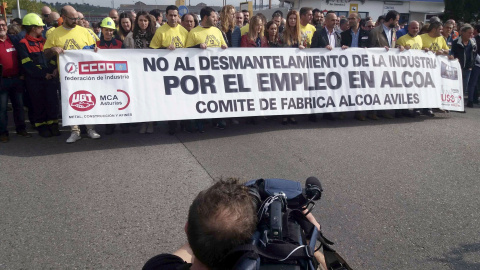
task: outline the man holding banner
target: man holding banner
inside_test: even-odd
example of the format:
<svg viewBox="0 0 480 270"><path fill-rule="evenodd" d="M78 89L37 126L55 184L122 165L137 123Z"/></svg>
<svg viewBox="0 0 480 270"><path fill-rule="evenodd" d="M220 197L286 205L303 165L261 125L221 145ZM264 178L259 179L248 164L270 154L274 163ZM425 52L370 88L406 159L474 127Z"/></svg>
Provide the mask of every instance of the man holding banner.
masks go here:
<svg viewBox="0 0 480 270"><path fill-rule="evenodd" d="M350 25L350 30L345 31L341 33L341 41L342 49L346 49L351 47L354 48L361 47L359 48L364 48L368 47L370 42L369 39L369 32L360 28L360 22L361 18L358 13L350 13L348 17L349 27ZM365 121L366 119L364 115L363 115L361 111L356 111L354 118L360 121Z"/></svg>
<svg viewBox="0 0 480 270"><path fill-rule="evenodd" d="M326 48L331 50L335 47L341 47L341 37L339 33L335 31L335 26L337 18L336 13L328 13L325 18L325 27L322 28L316 31L315 32L311 40L311 48ZM325 113L322 118L333 121L335 119L332 113ZM316 115L312 113L309 117L309 121L316 122ZM345 117L342 113L340 117Z"/></svg>
<svg viewBox="0 0 480 270"><path fill-rule="evenodd" d="M215 25L216 14L214 10L210 7L203 7L200 13L202 19L200 25L193 29L188 33L185 48L200 48L205 49L208 47L220 47L224 49L228 48L221 32L218 28L214 27Z"/></svg>
<svg viewBox="0 0 480 270"><path fill-rule="evenodd" d="M61 10L61 15L64 21L63 25L55 29L49 36L44 46L45 56L48 58L62 54L66 50L74 50L91 49L95 48L96 42L90 33L84 28L76 25L79 20L76 10L72 6L66 5ZM71 128L71 134L66 143L73 143L81 139L80 130L78 125L73 125ZM87 133L90 138L97 139L101 137L95 130L93 125L87 125Z"/></svg>
<svg viewBox="0 0 480 270"><path fill-rule="evenodd" d="M157 49L165 49L173 50L177 48L184 48L188 32L184 27L178 24L178 7L171 5L166 8L167 23L159 27L155 33L150 44L150 48ZM169 129L169 134L171 135L175 134L176 130L177 122L175 121L168 121Z"/></svg>
<svg viewBox="0 0 480 270"><path fill-rule="evenodd" d="M224 49L228 48L222 33L215 25L216 14L214 10L210 7L203 7L200 12L201 18L201 24L192 30L188 33L185 48L198 48L205 49L208 47L220 47ZM218 121L215 125L216 128L221 129L225 129L226 125L225 121ZM199 131L202 132L204 128L200 125Z"/></svg>
<svg viewBox="0 0 480 270"><path fill-rule="evenodd" d="M396 44L396 32L395 28L400 16L398 12L394 10L390 10L387 14L384 22L380 24L370 32L369 36L370 42L370 47L377 47L384 48L388 51L389 48L395 48ZM378 115L388 119L393 119L394 117L386 112L382 111ZM376 111L371 111L367 117L371 119L377 120L378 119Z"/></svg>

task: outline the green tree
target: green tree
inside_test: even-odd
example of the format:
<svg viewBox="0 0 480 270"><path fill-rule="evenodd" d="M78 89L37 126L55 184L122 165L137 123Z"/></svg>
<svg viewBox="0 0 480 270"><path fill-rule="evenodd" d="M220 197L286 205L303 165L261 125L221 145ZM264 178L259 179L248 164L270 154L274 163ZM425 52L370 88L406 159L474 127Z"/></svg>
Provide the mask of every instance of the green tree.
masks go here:
<svg viewBox="0 0 480 270"><path fill-rule="evenodd" d="M454 19L457 21L471 22L479 20L480 15L480 0L444 0L445 4L445 10L444 19Z"/></svg>
<svg viewBox="0 0 480 270"><path fill-rule="evenodd" d="M46 5L46 4L41 2L37 2L33 0L21 0L19 1L20 5L20 9L28 10L26 11L29 13L34 13L41 14L41 8ZM16 14L17 6L17 1L15 0L4 0L7 4L8 5L7 9L7 13L11 13ZM54 10L50 4L47 4L49 6Z"/></svg>

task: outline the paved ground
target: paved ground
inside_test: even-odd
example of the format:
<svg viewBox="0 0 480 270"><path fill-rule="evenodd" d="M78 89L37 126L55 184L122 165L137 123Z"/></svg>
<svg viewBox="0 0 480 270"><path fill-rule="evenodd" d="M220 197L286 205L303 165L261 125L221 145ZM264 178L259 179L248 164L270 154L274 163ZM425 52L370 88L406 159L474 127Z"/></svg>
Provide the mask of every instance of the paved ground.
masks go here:
<svg viewBox="0 0 480 270"><path fill-rule="evenodd" d="M28 139L12 135L9 143L0 146L0 269L131 269L139 269L149 257L162 252L172 252L186 241L183 230L189 204L198 192L212 184L215 178L233 176L249 179L273 177L303 180L310 176L318 176L325 188L324 196L314 212L322 224L325 235L335 242L338 250L355 269L480 269L480 199L480 107L463 114L456 113L432 118L401 119L359 122L351 119L340 121L311 123L302 117L298 126L281 126L277 121L263 122L255 126L241 124L222 131L208 128L206 133L166 135L166 126L158 125L154 135L116 134L95 141L86 138L70 146L64 143L69 134L64 131L61 137L44 139L36 135Z"/></svg>

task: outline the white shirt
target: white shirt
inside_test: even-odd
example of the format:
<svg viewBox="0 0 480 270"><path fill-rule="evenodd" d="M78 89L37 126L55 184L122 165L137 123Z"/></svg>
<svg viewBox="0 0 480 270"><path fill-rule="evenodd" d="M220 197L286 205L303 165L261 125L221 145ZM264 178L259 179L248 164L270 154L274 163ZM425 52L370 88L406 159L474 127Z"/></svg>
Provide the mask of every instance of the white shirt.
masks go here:
<svg viewBox="0 0 480 270"><path fill-rule="evenodd" d="M392 47L392 29L388 27L385 26L385 24L382 24L384 30L387 37L388 43L389 43L389 47Z"/></svg>
<svg viewBox="0 0 480 270"><path fill-rule="evenodd" d="M329 41L329 43L332 47L336 47L336 33L335 28L332 32L328 32L330 31L325 27L325 29L327 33Z"/></svg>

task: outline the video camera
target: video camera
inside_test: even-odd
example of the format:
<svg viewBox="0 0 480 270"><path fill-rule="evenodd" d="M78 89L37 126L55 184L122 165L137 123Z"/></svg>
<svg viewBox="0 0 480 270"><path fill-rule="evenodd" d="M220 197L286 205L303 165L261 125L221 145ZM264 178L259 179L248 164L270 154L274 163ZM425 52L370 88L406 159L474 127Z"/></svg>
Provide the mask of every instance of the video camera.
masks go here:
<svg viewBox="0 0 480 270"><path fill-rule="evenodd" d="M250 243L236 248L225 257L224 261L235 262L232 269L240 270L261 270L265 269L296 270L312 270L317 269L318 263L313 253L323 247L323 251L328 269L351 269L345 261L330 247L333 243L324 237L306 217L315 206L315 202L321 198L323 190L320 181L314 177L309 177L306 181L304 189L298 181L279 179L265 179L251 180L245 184L250 190L257 212L258 222L257 229ZM317 239L321 245L316 249Z"/></svg>

